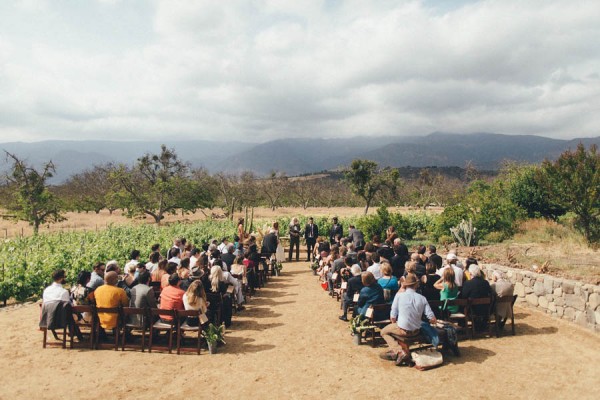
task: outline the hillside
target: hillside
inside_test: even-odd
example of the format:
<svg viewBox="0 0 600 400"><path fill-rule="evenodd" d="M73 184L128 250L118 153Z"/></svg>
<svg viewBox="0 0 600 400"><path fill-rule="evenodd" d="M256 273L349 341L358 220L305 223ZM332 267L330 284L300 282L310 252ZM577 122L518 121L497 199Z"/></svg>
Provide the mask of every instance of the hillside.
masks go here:
<svg viewBox="0 0 600 400"><path fill-rule="evenodd" d="M334 170L349 164L355 158L372 159L382 166L403 167L407 166L418 167L462 167L469 161L480 170L496 170L504 160L538 163L546 158L553 159L568 148L573 148L580 142L600 145L600 137L564 140L528 135L508 135L487 133L457 134L435 132L426 136L394 137L370 137L364 136L334 139L321 138L303 139L299 138L281 139L260 143L194 140L165 141L166 145L175 149L180 158L188 162L194 167L204 167L213 172L223 171L235 173L249 169L262 176L273 170L283 171L290 175L307 174L327 170ZM60 183L72 175L96 164L110 162L131 164L145 152L158 152L162 142L152 141L124 142L109 141L46 141L30 143L15 142L0 144L1 148L37 164L52 159L58 168L53 183ZM6 170L8 166L4 158L0 164L0 169Z"/></svg>

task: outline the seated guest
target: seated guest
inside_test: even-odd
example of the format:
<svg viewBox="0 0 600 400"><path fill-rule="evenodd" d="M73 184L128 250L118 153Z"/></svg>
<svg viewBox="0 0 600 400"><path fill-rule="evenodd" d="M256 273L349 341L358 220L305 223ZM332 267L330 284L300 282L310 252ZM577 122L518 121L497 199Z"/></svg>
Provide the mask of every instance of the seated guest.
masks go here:
<svg viewBox="0 0 600 400"><path fill-rule="evenodd" d="M382 287L378 284L375 278L372 273L367 271L362 273L361 276L363 287L360 292L359 299L357 305L359 314L364 318L368 308L372 305L381 304L385 303L383 291Z"/></svg>
<svg viewBox="0 0 600 400"><path fill-rule="evenodd" d="M437 254L437 250L435 246L434 245L430 245L429 247L429 251L430 255L429 256L429 261L436 267L436 271L442 268L443 261L442 257Z"/></svg>
<svg viewBox="0 0 600 400"><path fill-rule="evenodd" d="M246 268L246 272L249 286L251 290L252 295L259 286L258 271L258 267L260 260L260 256L257 252L257 245L252 245L247 247L245 256L242 262Z"/></svg>
<svg viewBox="0 0 600 400"><path fill-rule="evenodd" d="M149 257L149 261L145 264L146 268L151 274L157 269L158 269L158 265L161 258L159 251L155 251L151 253Z"/></svg>
<svg viewBox="0 0 600 400"><path fill-rule="evenodd" d="M180 279L179 287L183 290L186 291L192 281L189 279L190 273L189 265L190 263L190 259L188 258L183 258L181 261L180 266L177 271L178 275L179 275Z"/></svg>
<svg viewBox="0 0 600 400"><path fill-rule="evenodd" d="M416 293L415 289L419 282L415 274L411 273L407 275L402 283L402 290L397 293L392 304L390 315L391 323L384 327L381 331L381 335L390 349L381 355L382 358L395 361L398 366L408 356L397 341L409 337L416 336L420 331L422 317L424 313L431 324L436 324L436 318L427 301L422 295Z"/></svg>
<svg viewBox="0 0 600 400"><path fill-rule="evenodd" d="M469 272L469 266L473 264L478 265L478 263L477 259L470 257L466 259L466 261L464 273L464 280L472 279L471 278L471 276ZM480 271L481 277L485 279L485 275L483 271L481 269ZM458 267L462 269L462 268L457 262Z"/></svg>
<svg viewBox="0 0 600 400"><path fill-rule="evenodd" d="M421 278L421 286L420 284L421 294L428 300L440 300L440 289L435 288L435 284L441 277L435 273L437 269L435 264L431 261L426 264L426 275Z"/></svg>
<svg viewBox="0 0 600 400"><path fill-rule="evenodd" d="M163 259L158 262L157 268L151 273L152 281L153 282L161 282L163 275L165 275L168 262L166 259Z"/></svg>
<svg viewBox="0 0 600 400"><path fill-rule="evenodd" d="M163 275L161 279L161 290L168 286L169 278L173 273L176 273L178 266L178 264L170 262L169 261L166 268L166 272Z"/></svg>
<svg viewBox="0 0 600 400"><path fill-rule="evenodd" d="M43 292L42 299L43 303L58 301L63 301L69 303L71 302L71 298L68 290L64 289L63 285L65 282L65 270L60 269L53 272L52 277L53 283L49 286L45 288Z"/></svg>
<svg viewBox="0 0 600 400"><path fill-rule="evenodd" d="M93 269L90 280L87 285L92 292L98 287L104 284L105 263L101 262L94 263Z"/></svg>
<svg viewBox="0 0 600 400"><path fill-rule="evenodd" d="M184 310L183 298L184 292L179 286L180 278L177 273L174 273L169 276L168 286L163 289L160 296L160 309L175 310ZM160 318L165 321L171 321L172 317L165 315L161 315Z"/></svg>
<svg viewBox="0 0 600 400"><path fill-rule="evenodd" d="M138 284L130 290L130 301L129 303L130 307L141 308L156 308L157 306L154 290L149 286L151 279L150 273L147 270L138 275ZM132 323L140 325L139 316L135 314L132 318Z"/></svg>
<svg viewBox="0 0 600 400"><path fill-rule="evenodd" d="M381 265L381 272L383 276L376 282L382 287L384 294L384 298L386 302L391 304L399 288L399 284L397 278L392 275L392 268L389 262L383 262Z"/></svg>
<svg viewBox="0 0 600 400"><path fill-rule="evenodd" d="M435 288L439 290L439 298L441 301L452 300L457 299L459 291L456 285L455 279L454 272L452 268L443 269L442 276L434 285ZM449 313L456 313L459 311L459 307L455 305L445 307L443 305L439 307L443 311Z"/></svg>
<svg viewBox="0 0 600 400"><path fill-rule="evenodd" d="M234 250L234 245L230 242L226 247L224 252L222 252L221 257L221 259L226 266L228 268L225 270L230 270L233 263L235 259Z"/></svg>
<svg viewBox="0 0 600 400"><path fill-rule="evenodd" d="M133 250L130 255L130 261L125 264L124 269L127 273L131 268L129 267L133 266L137 266L139 263L140 255L140 251L138 250ZM134 276L137 277L137 276L138 275ZM135 267L134 270L135 272Z"/></svg>
<svg viewBox="0 0 600 400"><path fill-rule="evenodd" d="M457 265L458 259L455 253L448 253L446 257L446 265L442 269L438 271L438 275L443 276L443 270L447 268L451 268L454 270L455 278L455 283L459 288L463 286L463 281L464 273L462 268Z"/></svg>
<svg viewBox="0 0 600 400"><path fill-rule="evenodd" d="M185 310L199 310L202 314L206 314L208 305L206 295L204 288L200 279L195 279L189 286L183 297L183 301ZM187 317L186 322L191 326L199 326L199 321L198 317Z"/></svg>
<svg viewBox="0 0 600 400"><path fill-rule="evenodd" d="M490 286L492 290L498 298L512 298L514 293L514 285L510 282L504 279L500 271L494 271L492 276L493 282ZM498 322L501 328L505 325L507 319L512 318L512 309L511 304L507 303L496 303L496 312L498 316L499 320Z"/></svg>
<svg viewBox="0 0 600 400"><path fill-rule="evenodd" d="M97 307L108 308L112 308L120 306L126 307L129 303L129 299L126 293L123 289L116 286L118 281L118 274L114 271L110 271L105 274L105 284L97 288L94 292L95 299ZM117 328L117 323L118 317L116 314L98 313L98 317L101 329L100 335L104 338L105 336L105 330L112 330Z"/></svg>
<svg viewBox="0 0 600 400"><path fill-rule="evenodd" d="M278 239L275 228L270 228L268 234L264 236L262 244L261 252L265 257L269 258L271 255L276 253L278 244Z"/></svg>
<svg viewBox="0 0 600 400"><path fill-rule="evenodd" d="M68 290L63 287L65 280L65 271L60 269L53 272L52 276L53 284L44 289L42 297L42 309L40 319L40 326L50 329L55 339L59 339L54 329L59 329L66 326L71 334L75 334L81 342L82 336L78 328L73 323L73 314L69 312L71 304L71 298ZM71 327L75 327L74 331Z"/></svg>
<svg viewBox="0 0 600 400"><path fill-rule="evenodd" d="M471 278L467 281L465 281L462 290L461 297L466 299L483 298L490 297L491 293L491 288L489 282L481 276L481 272L480 267L476 264L470 264L469 271ZM476 305L471 308L475 317L474 322L475 322L474 327L477 332L484 331L487 327L487 323L489 316L489 306L484 304L482 305Z"/></svg>
<svg viewBox="0 0 600 400"><path fill-rule="evenodd" d="M369 272L373 275L376 280L382 277L380 261L380 257L378 253L375 252L371 254L371 259L374 263L368 267L367 270Z"/></svg>
<svg viewBox="0 0 600 400"><path fill-rule="evenodd" d="M126 267L125 272L126 274L123 280L127 286L127 287L131 288L137 284L136 277L135 278L137 264L134 264L128 263L128 267Z"/></svg>
<svg viewBox="0 0 600 400"><path fill-rule="evenodd" d="M178 247L172 247L170 251L170 257L168 260L169 263L174 263L178 265L176 266L179 266L181 259L180 257L181 251Z"/></svg>
<svg viewBox="0 0 600 400"><path fill-rule="evenodd" d="M363 287L361 275L361 269L358 264L354 264L351 268L351 272L352 276L347 282L347 289L342 300L342 306L343 314L338 318L344 321L348 321L347 317L347 313L349 305L353 303L354 295L360 292Z"/></svg>
<svg viewBox="0 0 600 400"><path fill-rule="evenodd" d="M357 262L361 269L361 271L366 271L369 266L370 266L367 257L367 253L364 251L359 251L357 255Z"/></svg>
<svg viewBox="0 0 600 400"><path fill-rule="evenodd" d="M214 322L215 315L220 311L222 319L227 328L231 325L232 309L232 301L231 296L227 293L228 283L225 282L223 275L223 270L217 265L211 267L210 271L209 282L208 280L209 286L207 291L207 297L210 297L210 293L214 296L221 295L222 303L214 302L209 299L209 318Z"/></svg>
<svg viewBox="0 0 600 400"><path fill-rule="evenodd" d="M76 283L71 289L70 294L71 300L74 305L87 305L91 304L91 300L90 296L91 290L87 285L91 278L91 273L88 271L81 271L78 275Z"/></svg>
<svg viewBox="0 0 600 400"><path fill-rule="evenodd" d="M126 292L127 296L130 297L130 288L125 281L120 275L120 269L116 260L112 260L107 262L105 272L106 273L113 271L119 276L116 286L122 289ZM137 279L134 279L135 283L136 285L137 283Z"/></svg>

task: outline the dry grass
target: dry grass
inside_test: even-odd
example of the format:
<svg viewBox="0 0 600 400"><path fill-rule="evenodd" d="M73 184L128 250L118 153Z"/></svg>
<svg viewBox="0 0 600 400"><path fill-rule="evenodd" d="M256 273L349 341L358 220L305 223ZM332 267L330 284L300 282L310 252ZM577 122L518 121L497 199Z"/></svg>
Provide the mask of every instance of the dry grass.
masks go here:
<svg viewBox="0 0 600 400"><path fill-rule="evenodd" d="M541 267L547 262L549 274L562 277L581 280L593 284L600 284L600 252L587 246L583 236L571 229L552 221L536 220L525 221L520 227L519 232L512 239L496 245L482 247L479 252L484 260L523 269L534 270Z"/></svg>

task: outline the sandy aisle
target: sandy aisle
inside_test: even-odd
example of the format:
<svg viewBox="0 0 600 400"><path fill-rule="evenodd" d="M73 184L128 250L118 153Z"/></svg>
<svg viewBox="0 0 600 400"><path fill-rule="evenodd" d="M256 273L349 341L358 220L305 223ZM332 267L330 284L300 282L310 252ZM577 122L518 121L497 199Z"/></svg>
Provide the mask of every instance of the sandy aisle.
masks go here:
<svg viewBox="0 0 600 400"><path fill-rule="evenodd" d="M449 358L442 368L421 372L380 360L377 355L382 349L353 345L347 325L337 319L339 305L320 288L305 263L284 264L283 276L274 278L251 301L245 311L235 316L232 329L227 333L227 344L218 355L185 355L115 351L63 350L59 348L41 349L41 332L36 330L38 305L0 311L0 399L53 398L118 398L155 399L175 396L179 398L218 396L222 398L242 398L259 395L275 398L346 398L359 395L365 398L395 398L408 395L467 398L594 398L600 381L600 339L595 335L544 316L521 309L517 310L517 336L461 342L462 358Z"/></svg>

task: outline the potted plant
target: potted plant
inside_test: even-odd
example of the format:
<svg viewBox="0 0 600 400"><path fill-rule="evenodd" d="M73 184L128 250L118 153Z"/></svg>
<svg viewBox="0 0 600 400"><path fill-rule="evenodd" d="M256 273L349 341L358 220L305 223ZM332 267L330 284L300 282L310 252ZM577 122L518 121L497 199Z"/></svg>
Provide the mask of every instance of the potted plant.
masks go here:
<svg viewBox="0 0 600 400"><path fill-rule="evenodd" d="M279 262L275 262L273 266L274 270L276 276L279 276L283 267L283 265L282 263L278 261Z"/></svg>
<svg viewBox="0 0 600 400"><path fill-rule="evenodd" d="M349 325L351 333L354 339L354 343L357 345L361 345L362 332L363 332L374 327L368 324L369 320L364 318L360 315L356 316L349 321Z"/></svg>
<svg viewBox="0 0 600 400"><path fill-rule="evenodd" d="M317 275L317 271L319 267L319 261L317 260L315 260L310 266L313 272L313 275Z"/></svg>
<svg viewBox="0 0 600 400"><path fill-rule="evenodd" d="M203 330L202 335L206 340L208 345L209 353L214 355L217 351L218 342L223 342L221 343L226 344L225 339L224 341L225 326L226 325L222 324L218 327L211 323L210 323L207 329Z"/></svg>

